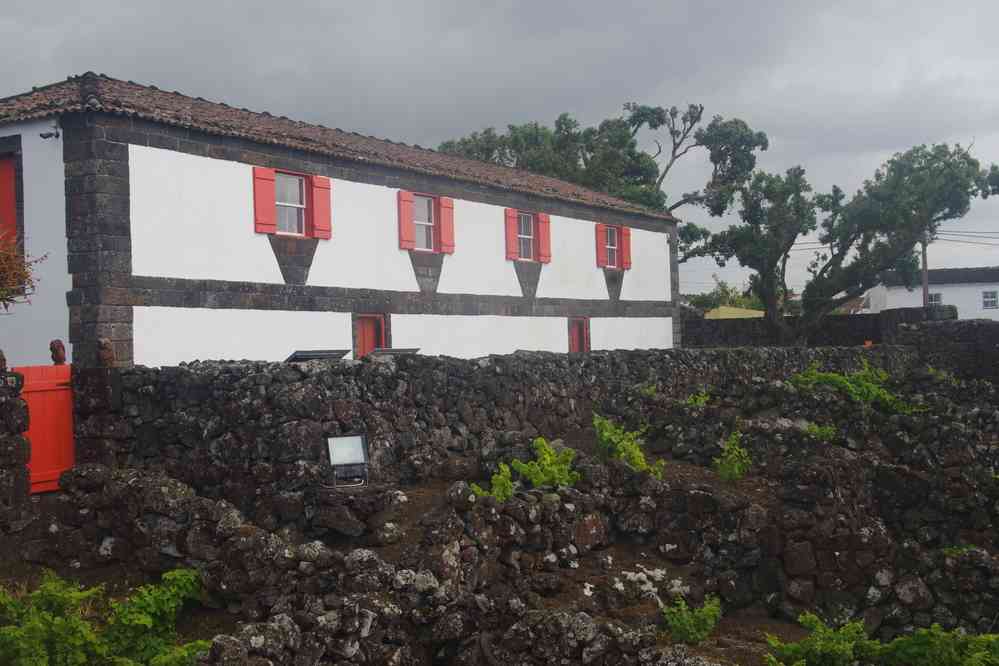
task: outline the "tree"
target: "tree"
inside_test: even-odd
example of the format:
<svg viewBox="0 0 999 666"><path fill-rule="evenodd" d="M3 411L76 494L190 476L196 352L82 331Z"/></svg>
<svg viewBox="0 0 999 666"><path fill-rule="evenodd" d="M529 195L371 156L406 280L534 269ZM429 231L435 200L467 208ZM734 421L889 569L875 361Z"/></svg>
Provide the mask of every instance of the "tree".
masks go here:
<svg viewBox="0 0 999 666"><path fill-rule="evenodd" d="M765 306L766 318L782 342L802 341L819 326L824 316L882 281L887 271L897 271L911 280L918 266L914 248L923 238L933 239L941 224L965 216L973 199L999 193L999 168L993 165L987 173L963 147L943 145L919 146L895 155L878 170L848 202L839 186L827 194L813 195L802 167L790 168L784 176L757 172L739 191L741 224L733 225L713 237L694 251L694 256L712 255L720 265L733 258L754 271L750 284ZM816 251L807 269L810 277L802 294L802 314L797 319L786 319L787 266L792 248L800 236L817 231L824 250ZM819 224L818 212L826 213Z"/></svg>
<svg viewBox="0 0 999 666"><path fill-rule="evenodd" d="M705 126L701 126L704 109L702 105L689 105L686 110L629 103L624 105L624 115L602 121L598 126L583 129L571 115L564 113L557 118L553 129L535 122L509 126L503 135L490 128L440 144L439 151L531 171L576 183L658 211L673 213L682 206L698 206L719 217L731 206L739 189L755 169L756 151L769 148L765 133L752 131L744 121L716 116ZM669 173L679 161L693 150L705 150L712 164L712 175L701 190L684 193L671 200L662 189ZM685 261L694 247L704 243L711 236L707 230L692 224L680 225L678 234L680 261ZM658 147L654 154L637 147L642 130L652 133L651 140Z"/></svg>
<svg viewBox="0 0 999 666"><path fill-rule="evenodd" d="M0 236L0 309L7 312L16 304L27 303L35 288L34 268L46 257L28 258L17 244L12 242L8 239Z"/></svg>
<svg viewBox="0 0 999 666"><path fill-rule="evenodd" d="M723 306L729 306L750 309L763 310L763 304L756 295L745 289L741 290L721 279L715 274L711 276L716 285L710 292L692 295L685 297L688 303L693 307L705 312Z"/></svg>

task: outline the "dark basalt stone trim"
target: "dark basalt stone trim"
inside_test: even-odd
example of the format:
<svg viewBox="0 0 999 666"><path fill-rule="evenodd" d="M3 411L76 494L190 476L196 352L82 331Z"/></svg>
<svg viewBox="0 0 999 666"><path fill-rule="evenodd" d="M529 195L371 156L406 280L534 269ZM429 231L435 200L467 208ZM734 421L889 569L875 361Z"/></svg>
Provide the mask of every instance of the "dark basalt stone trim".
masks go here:
<svg viewBox="0 0 999 666"><path fill-rule="evenodd" d="M416 280L421 293L435 294L437 290L442 270L443 260L443 254L436 252L409 250L409 255Z"/></svg>
<svg viewBox="0 0 999 666"><path fill-rule="evenodd" d="M253 142L242 138L220 136L140 119L97 113L79 115L106 141L160 148L196 155L327 176L351 181L410 190L519 209L544 211L550 214L590 221L621 225L675 236L675 223L631 213L567 202L444 177L430 176L357 161L342 160L279 146Z"/></svg>
<svg viewBox="0 0 999 666"><path fill-rule="evenodd" d="M542 264L534 261L513 261L515 270L520 286L523 298L533 299L535 298L542 268Z"/></svg>
<svg viewBox="0 0 999 666"><path fill-rule="evenodd" d="M373 313L464 315L630 317L672 317L675 309L672 303L657 301L619 301L554 298L525 299L519 296L425 293L334 287L305 286L142 276L133 276L127 286L119 287L98 286L83 291L83 296L107 305L194 307L229 309L263 309Z"/></svg>
<svg viewBox="0 0 999 666"><path fill-rule="evenodd" d="M312 238L296 238L269 234L268 238L281 272L283 278L286 284L306 285L307 279L319 240Z"/></svg>
<svg viewBox="0 0 999 666"><path fill-rule="evenodd" d="M609 268L604 268L604 274L606 287L608 292L608 296L611 301L619 301L623 283L624 276L627 271Z"/></svg>

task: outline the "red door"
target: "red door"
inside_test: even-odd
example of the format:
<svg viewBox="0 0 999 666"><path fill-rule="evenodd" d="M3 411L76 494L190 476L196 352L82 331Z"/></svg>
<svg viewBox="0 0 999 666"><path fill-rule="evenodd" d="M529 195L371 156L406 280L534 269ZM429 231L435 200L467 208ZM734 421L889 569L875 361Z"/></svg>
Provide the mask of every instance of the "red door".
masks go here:
<svg viewBox="0 0 999 666"><path fill-rule="evenodd" d="M57 490L59 475L74 465L73 405L70 377L71 365L14 367L15 372L23 373L24 381L22 396L28 404L29 414L29 428L26 434L31 444L31 455L29 463L32 493Z"/></svg>
<svg viewBox="0 0 999 666"><path fill-rule="evenodd" d="M360 359L377 348L383 347L383 334L382 319L380 315L361 315L356 318L355 329L355 359Z"/></svg>
<svg viewBox="0 0 999 666"><path fill-rule="evenodd" d="M590 351L589 334L589 320L585 318L571 318L569 321L569 352L581 352Z"/></svg>

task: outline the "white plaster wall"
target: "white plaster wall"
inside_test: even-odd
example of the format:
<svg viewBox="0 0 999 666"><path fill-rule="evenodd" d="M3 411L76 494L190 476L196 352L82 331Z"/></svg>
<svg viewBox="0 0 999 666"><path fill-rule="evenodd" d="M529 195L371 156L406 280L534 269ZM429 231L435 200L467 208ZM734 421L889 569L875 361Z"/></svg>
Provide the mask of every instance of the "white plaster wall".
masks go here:
<svg viewBox="0 0 999 666"><path fill-rule="evenodd" d="M466 293L520 296L521 292L513 262L506 259L505 222L505 209L502 207L455 199L454 203L455 253L444 257L438 292L443 293ZM545 265L542 269L542 276L549 268Z"/></svg>
<svg viewBox="0 0 999 666"><path fill-rule="evenodd" d="M293 350L338 349L353 349L350 313L160 307L145 306L134 308L134 363L149 366L173 365L198 359L217 359L283 361Z"/></svg>
<svg viewBox="0 0 999 666"><path fill-rule="evenodd" d="M874 313L880 312L886 308L887 298L887 288L883 285L877 285L869 291L867 295L869 303L869 312Z"/></svg>
<svg viewBox="0 0 999 666"><path fill-rule="evenodd" d="M393 315L391 319L393 348L419 348L422 355L443 355L461 358L473 358L494 354L505 354L520 350L568 352L568 324L564 317L524 317L444 315Z"/></svg>
<svg viewBox="0 0 999 666"><path fill-rule="evenodd" d="M332 286L400 291L419 291L408 253L399 249L398 232L397 189L340 180L334 180L332 191L332 240L319 242L309 275L308 284L318 286Z"/></svg>
<svg viewBox="0 0 999 666"><path fill-rule="evenodd" d="M65 188L62 138L40 139L39 133L52 131L53 120L41 121L0 127L0 136L20 135L22 150L25 249L28 257L47 257L35 267L36 289L29 304L15 305L8 315L0 313L0 345L10 366L51 364L48 344L51 339L63 339L71 361L72 347L68 340L69 320L66 296L72 285L68 271L65 214Z"/></svg>
<svg viewBox="0 0 999 666"><path fill-rule="evenodd" d="M590 334L591 350L638 349L667 349L673 347L672 322L671 317L633 317L627 318L607 317L607 318L590 318Z"/></svg>
<svg viewBox="0 0 999 666"><path fill-rule="evenodd" d="M161 149L129 145L131 224L133 275L283 283L279 268L266 235L253 233L252 166L240 163L213 159Z"/></svg>
<svg viewBox="0 0 999 666"><path fill-rule="evenodd" d="M607 299L608 295L603 270L596 267L594 223L557 216L550 216L552 261L542 269L536 295L541 298Z"/></svg>
<svg viewBox="0 0 999 666"><path fill-rule="evenodd" d="M930 285L929 289L930 293L940 293L943 305L953 305L957 307L959 319L987 318L999 321L999 309L983 309L982 304L982 291L999 291L999 283L980 283L978 284ZM911 291L903 287L887 287L886 309L922 306L922 286L918 286Z"/></svg>
<svg viewBox="0 0 999 666"><path fill-rule="evenodd" d="M632 266L623 277L621 300L635 300L666 301L670 300L670 274L668 234L648 231L632 228L631 233L631 244Z"/></svg>

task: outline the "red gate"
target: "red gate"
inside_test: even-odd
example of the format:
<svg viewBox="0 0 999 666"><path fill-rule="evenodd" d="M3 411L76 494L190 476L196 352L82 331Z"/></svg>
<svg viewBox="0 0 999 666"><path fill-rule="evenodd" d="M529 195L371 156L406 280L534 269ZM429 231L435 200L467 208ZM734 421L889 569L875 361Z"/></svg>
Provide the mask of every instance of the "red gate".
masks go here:
<svg viewBox="0 0 999 666"><path fill-rule="evenodd" d="M30 463L31 493L58 490L58 480L61 473L74 465L73 409L70 365L52 365L48 366L27 366L12 369L25 377L22 396L28 404L29 414L29 428L26 434L30 442L31 450Z"/></svg>

